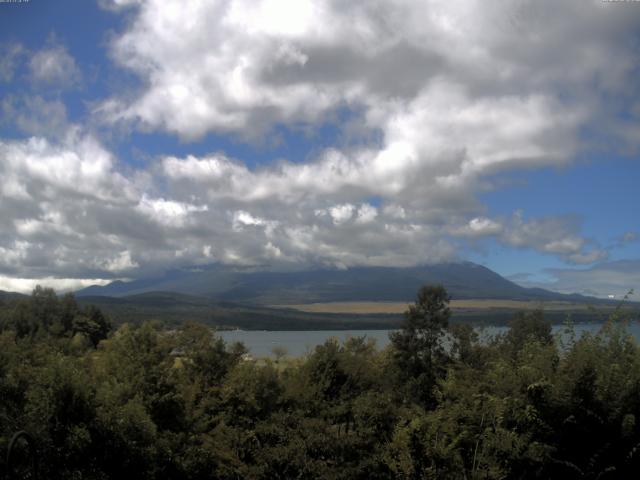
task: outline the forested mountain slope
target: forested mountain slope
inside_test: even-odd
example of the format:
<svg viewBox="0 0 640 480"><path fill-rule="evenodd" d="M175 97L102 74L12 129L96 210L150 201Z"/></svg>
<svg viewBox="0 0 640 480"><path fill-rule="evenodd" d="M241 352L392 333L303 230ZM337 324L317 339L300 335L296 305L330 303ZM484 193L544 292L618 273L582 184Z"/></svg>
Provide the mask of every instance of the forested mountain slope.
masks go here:
<svg viewBox="0 0 640 480"><path fill-rule="evenodd" d="M381 267L365 267L342 270L320 270L284 272L235 270L227 267L215 266L195 270L174 270L160 276L127 282L117 281L105 286L94 286L78 291L77 296L126 296L157 291L175 292L227 301L268 305L349 301L410 301L416 290L425 284L442 284L454 299L564 300L579 301L588 299L579 295L565 295L541 289L527 289L508 280L487 268L470 262L461 262L405 268Z"/></svg>

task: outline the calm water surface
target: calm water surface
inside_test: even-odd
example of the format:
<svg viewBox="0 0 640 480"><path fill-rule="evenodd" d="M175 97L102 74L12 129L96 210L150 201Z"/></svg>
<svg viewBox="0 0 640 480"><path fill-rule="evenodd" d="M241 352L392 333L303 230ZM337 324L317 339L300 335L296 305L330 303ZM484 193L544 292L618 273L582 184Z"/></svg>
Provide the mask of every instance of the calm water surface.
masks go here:
<svg viewBox="0 0 640 480"><path fill-rule="evenodd" d="M367 339L374 339L378 348L384 348L389 342L389 333L393 330L356 330L312 331L249 331L238 330L234 331L222 331L217 333L227 342L243 342L253 356L257 357L272 356L272 349L278 345L286 348L289 356L299 356L312 352L315 346L322 344L329 338L334 337L341 341L345 340L350 337L366 336ZM597 333L603 324L588 323L586 324L574 324L574 330L577 337L586 332ZM505 332L508 327L489 326L477 330L482 338L487 338ZM634 335L636 340L640 341L640 324L633 322L628 327L628 331ZM566 328L562 325L553 325L554 334L562 331Z"/></svg>

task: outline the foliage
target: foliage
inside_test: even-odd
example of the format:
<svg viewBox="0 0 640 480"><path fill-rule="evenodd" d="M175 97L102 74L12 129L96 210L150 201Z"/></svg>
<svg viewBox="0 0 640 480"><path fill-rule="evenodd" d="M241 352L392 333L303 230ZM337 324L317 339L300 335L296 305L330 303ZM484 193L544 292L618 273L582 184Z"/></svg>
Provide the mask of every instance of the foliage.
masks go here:
<svg viewBox="0 0 640 480"><path fill-rule="evenodd" d="M448 296L442 287L425 287L405 316L404 328L393 335L391 345L381 352L365 337L327 341L303 359L285 359L285 351L275 359L251 359L242 344L227 345L206 326L188 322L173 331L158 323L126 324L111 332L108 320L98 308L79 307L72 296L57 297L50 289L36 289L30 298L11 301L0 307L0 460L14 431L27 430L37 441L43 479L165 478L204 479L269 479L594 478L634 478L640 464L640 351L622 319L614 316L597 334L571 339L571 324L563 342L553 336L541 312L518 315L505 335L483 342L469 325L448 325Z"/></svg>
<svg viewBox="0 0 640 480"><path fill-rule="evenodd" d="M399 379L408 386L408 391L413 400L420 402L425 405L432 406L435 400L433 392L436 382L444 373L445 353L442 340L449 321L450 313L448 306L450 299L446 291L440 284L436 286L425 286L420 289L414 305L409 306L400 330L392 333L390 337L394 350L394 356L398 367L397 372Z"/></svg>
<svg viewBox="0 0 640 480"><path fill-rule="evenodd" d="M111 322L99 309L91 305L83 307L79 306L72 294L68 294L59 299L53 289L36 286L30 298L18 298L7 303L0 311L0 332L4 330L11 330L19 340L28 336L33 339L40 338L69 338L77 335L95 346L106 337L111 328Z"/></svg>

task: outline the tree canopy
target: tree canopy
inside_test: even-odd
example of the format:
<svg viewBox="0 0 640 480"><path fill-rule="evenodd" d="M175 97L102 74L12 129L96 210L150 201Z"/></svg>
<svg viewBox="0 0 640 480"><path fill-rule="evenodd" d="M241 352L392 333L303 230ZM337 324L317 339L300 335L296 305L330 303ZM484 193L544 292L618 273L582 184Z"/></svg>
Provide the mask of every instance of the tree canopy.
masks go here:
<svg viewBox="0 0 640 480"><path fill-rule="evenodd" d="M41 478L102 480L112 478L166 479L304 479L557 478L634 478L640 466L640 349L619 318L604 324L599 333L578 338L568 333L561 342L551 331L541 312L516 316L506 334L481 342L471 326L449 324L448 296L442 287L428 286L419 291L415 304L408 309L402 329L392 334L390 346L380 351L368 338L352 338L343 343L330 339L303 358L251 359L241 344L228 345L208 327L186 321L179 329L168 329L157 322L111 328L109 320L97 308L80 308L71 294L60 298L48 289L36 289L30 298L0 304L0 472L11 435L23 429L34 439L40 458Z"/></svg>

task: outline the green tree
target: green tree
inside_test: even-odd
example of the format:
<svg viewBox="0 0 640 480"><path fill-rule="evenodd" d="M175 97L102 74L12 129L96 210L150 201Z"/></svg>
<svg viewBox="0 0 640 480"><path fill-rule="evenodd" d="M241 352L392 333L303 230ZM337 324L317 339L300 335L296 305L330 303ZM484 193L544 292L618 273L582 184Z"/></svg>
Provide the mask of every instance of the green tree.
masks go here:
<svg viewBox="0 0 640 480"><path fill-rule="evenodd" d="M394 355L400 373L408 383L409 393L414 399L422 403L433 404L433 395L432 391L437 378L443 375L444 361L446 357L442 342L447 327L450 314L449 304L450 298L443 286L439 285L426 285L419 290L416 301L405 313L405 317L400 330L392 333L390 337L394 350Z"/></svg>
<svg viewBox="0 0 640 480"><path fill-rule="evenodd" d="M73 321L73 333L80 333L86 336L93 346L96 347L100 341L106 338L111 328L111 323L104 315L101 310L91 304L82 312L76 315Z"/></svg>
<svg viewBox="0 0 640 480"><path fill-rule="evenodd" d="M31 297L31 307L33 317L41 328L46 332L49 332L50 327L59 321L60 313L60 305L55 291L51 288L44 288L39 285L37 285L33 291Z"/></svg>
<svg viewBox="0 0 640 480"><path fill-rule="evenodd" d="M549 345L553 343L553 338L551 325L550 321L545 320L543 310L535 310L530 312L519 312L515 317L510 324L510 328L506 335L505 340L507 344L515 355L528 341L537 341L544 345Z"/></svg>

